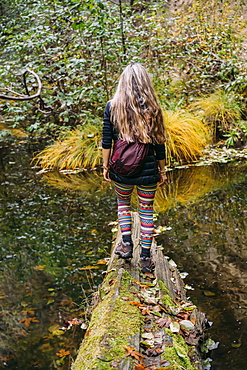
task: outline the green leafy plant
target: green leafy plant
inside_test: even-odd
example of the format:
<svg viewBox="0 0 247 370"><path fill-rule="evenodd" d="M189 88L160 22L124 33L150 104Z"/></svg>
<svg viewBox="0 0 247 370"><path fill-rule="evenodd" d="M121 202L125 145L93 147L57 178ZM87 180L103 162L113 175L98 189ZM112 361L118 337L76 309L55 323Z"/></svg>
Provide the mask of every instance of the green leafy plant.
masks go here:
<svg viewBox="0 0 247 370"><path fill-rule="evenodd" d="M240 138L240 134L238 130L239 129L234 129L231 131L227 131L225 135L223 136L227 138L226 139L225 143L228 148L230 147L234 147L237 142Z"/></svg>

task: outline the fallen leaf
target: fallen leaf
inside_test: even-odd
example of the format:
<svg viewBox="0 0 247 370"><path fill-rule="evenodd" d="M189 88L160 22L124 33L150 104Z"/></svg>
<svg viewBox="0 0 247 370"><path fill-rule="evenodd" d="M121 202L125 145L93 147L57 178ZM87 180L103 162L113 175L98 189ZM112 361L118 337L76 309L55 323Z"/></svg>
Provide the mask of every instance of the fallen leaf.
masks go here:
<svg viewBox="0 0 247 370"><path fill-rule="evenodd" d="M189 320L181 320L180 323L181 328L187 330L193 330L195 328L193 323Z"/></svg>
<svg viewBox="0 0 247 370"><path fill-rule="evenodd" d="M215 293L211 291L207 290L204 290L203 292L205 296L211 297L209 296L215 296Z"/></svg>
<svg viewBox="0 0 247 370"><path fill-rule="evenodd" d="M161 318L162 316L160 312L153 310L149 311L155 316L157 316Z"/></svg>
<svg viewBox="0 0 247 370"><path fill-rule="evenodd" d="M148 272L144 272L146 273L143 273L145 277L145 278L149 278L150 280L154 280L155 278L155 277L152 273Z"/></svg>
<svg viewBox="0 0 247 370"><path fill-rule="evenodd" d="M29 327L32 321L33 322L39 322L39 320L37 318L33 317L29 318L24 318L19 321L19 322L24 324L25 327Z"/></svg>
<svg viewBox="0 0 247 370"><path fill-rule="evenodd" d="M143 353L146 355L151 357L152 355L152 357L160 355L162 352L163 354L163 349L159 347L153 347L155 348L150 348L146 349Z"/></svg>
<svg viewBox="0 0 247 370"><path fill-rule="evenodd" d="M67 351L63 349L62 349L57 353L56 354L57 356L62 357L66 356L70 354L70 351Z"/></svg>
<svg viewBox="0 0 247 370"><path fill-rule="evenodd" d="M196 323L196 318L194 317L189 320L195 325Z"/></svg>
<svg viewBox="0 0 247 370"><path fill-rule="evenodd" d="M231 343L231 347L236 348L237 348L241 347L242 343L241 340L236 340L238 341L234 341ZM217 342L217 347L219 343L220 342ZM216 346L215 348L217 348Z"/></svg>
<svg viewBox="0 0 247 370"><path fill-rule="evenodd" d="M141 362L144 358L144 356L133 348L134 347L128 346L125 345L124 347L126 351L127 351L126 356L130 356Z"/></svg>
<svg viewBox="0 0 247 370"><path fill-rule="evenodd" d="M145 366L146 365L140 364L136 364L135 362L135 366L134 370L150 370L150 368Z"/></svg>
<svg viewBox="0 0 247 370"><path fill-rule="evenodd" d="M185 284L184 288L188 290L193 290L195 289L191 286L187 284Z"/></svg>
<svg viewBox="0 0 247 370"><path fill-rule="evenodd" d="M129 304L134 305L138 307L142 307L140 306L144 307L140 302L134 301L130 301Z"/></svg>
<svg viewBox="0 0 247 370"><path fill-rule="evenodd" d="M155 336L151 333L147 332L142 334L142 338L147 339L153 339L154 337Z"/></svg>
<svg viewBox="0 0 247 370"><path fill-rule="evenodd" d="M155 321L156 325L157 323L160 328L161 328L165 326L168 328L170 326L171 322L170 318L162 318L158 319Z"/></svg>
<svg viewBox="0 0 247 370"><path fill-rule="evenodd" d="M151 314L149 309L146 305L146 307L142 306L138 308L142 311L142 315L150 315Z"/></svg>
<svg viewBox="0 0 247 370"><path fill-rule="evenodd" d="M161 366L167 367L171 365L171 363L167 360L161 360L160 365L161 363Z"/></svg>
<svg viewBox="0 0 247 370"><path fill-rule="evenodd" d="M174 321L175 322L171 322L170 324L170 328L172 332L177 333L180 331L180 327L179 323Z"/></svg>

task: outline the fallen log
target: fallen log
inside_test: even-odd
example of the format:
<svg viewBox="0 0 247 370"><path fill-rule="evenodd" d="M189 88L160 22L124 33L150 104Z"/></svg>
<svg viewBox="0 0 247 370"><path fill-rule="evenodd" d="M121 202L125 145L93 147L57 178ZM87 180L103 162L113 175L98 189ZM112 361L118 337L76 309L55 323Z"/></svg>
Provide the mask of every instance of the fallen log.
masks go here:
<svg viewBox="0 0 247 370"><path fill-rule="evenodd" d="M161 248L154 242L152 246L152 253L156 266L154 274L141 274L138 265L140 252L139 241L139 234L140 226L138 214L133 213L133 236L134 248L133 259L129 262L119 259L112 253L105 278L97 293L97 301L94 305L90 323L83 340L76 359L71 370L106 370L110 369L129 370L148 370L163 369L184 370L204 369L198 349L198 345L202 338L206 322L205 315L199 311L186 297L183 281L174 263L170 263L164 256ZM116 239L116 243L121 239L120 231Z"/></svg>

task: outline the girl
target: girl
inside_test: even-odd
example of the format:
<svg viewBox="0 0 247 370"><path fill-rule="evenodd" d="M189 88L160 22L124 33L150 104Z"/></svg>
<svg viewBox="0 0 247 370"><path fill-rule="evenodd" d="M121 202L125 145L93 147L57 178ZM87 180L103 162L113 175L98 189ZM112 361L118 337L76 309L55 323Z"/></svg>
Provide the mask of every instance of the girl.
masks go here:
<svg viewBox="0 0 247 370"><path fill-rule="evenodd" d="M120 77L116 92L112 100L107 103L104 115L103 136L102 141L103 163L103 175L106 181L113 181L117 198L118 206L118 218L122 235L122 240L117 246L114 253L125 259L132 258L133 244L131 234L131 219L130 204L131 194L136 184L139 202L139 212L141 225L140 234L141 253L140 258L140 264L142 272L151 272L154 268L154 264L151 258L150 252L153 236L154 225L153 218L153 203L157 185L163 185L166 179L165 164L165 149L164 145L165 137L165 131L161 107L158 102L149 76L144 67L138 63L132 63L125 68ZM149 151L142 170L137 174L131 177L125 177L113 171L109 165L112 141L116 142L119 138L128 142L133 142L137 141L149 144Z"/></svg>

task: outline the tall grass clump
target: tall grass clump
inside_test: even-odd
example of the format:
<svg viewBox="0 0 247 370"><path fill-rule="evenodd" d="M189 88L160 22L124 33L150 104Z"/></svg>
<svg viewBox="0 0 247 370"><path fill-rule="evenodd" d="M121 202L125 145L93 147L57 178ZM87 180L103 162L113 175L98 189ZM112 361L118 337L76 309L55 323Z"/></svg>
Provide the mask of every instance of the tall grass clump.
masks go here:
<svg viewBox="0 0 247 370"><path fill-rule="evenodd" d="M241 107L235 96L233 94L227 93L222 90L219 90L210 95L198 98L191 104L191 109L199 115L205 123L209 125L215 141L220 137L221 137L224 132L233 130L236 126L237 122L241 119Z"/></svg>
<svg viewBox="0 0 247 370"><path fill-rule="evenodd" d="M166 154L167 165L171 165L174 160L179 163L186 162L191 162L197 160L202 154L202 152L205 147L210 141L210 137L206 124L205 126L201 119L188 112L184 110L178 110L174 111L164 111L164 120L166 128L167 137Z"/></svg>
<svg viewBox="0 0 247 370"><path fill-rule="evenodd" d="M80 129L76 129L65 133L55 142L40 152L33 160L36 165L40 165L44 169L59 169L57 170L70 169L86 168L88 167L93 168L101 163L101 152L100 147L101 131L99 127L92 124L87 124Z"/></svg>

